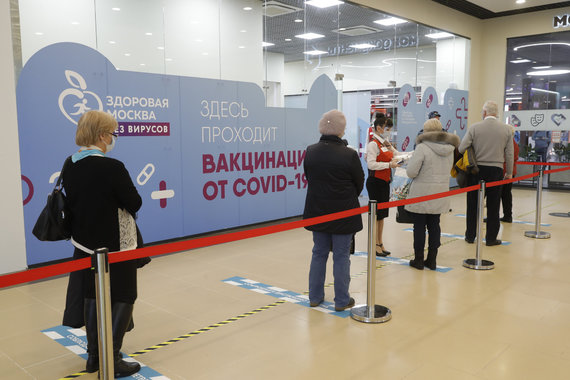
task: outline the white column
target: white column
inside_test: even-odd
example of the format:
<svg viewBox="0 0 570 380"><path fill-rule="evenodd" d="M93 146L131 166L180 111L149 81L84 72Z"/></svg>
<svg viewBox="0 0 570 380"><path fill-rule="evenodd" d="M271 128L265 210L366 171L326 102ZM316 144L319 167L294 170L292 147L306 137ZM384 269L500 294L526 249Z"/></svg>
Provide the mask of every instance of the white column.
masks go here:
<svg viewBox="0 0 570 380"><path fill-rule="evenodd" d="M2 115L2 123L1 127L3 144L0 150L0 176L2 185L0 189L0 242L2 249L0 256L0 274L26 269L25 237L24 232L22 186L21 182L16 100L10 9L10 1L1 1L0 6L0 79L0 115Z"/></svg>

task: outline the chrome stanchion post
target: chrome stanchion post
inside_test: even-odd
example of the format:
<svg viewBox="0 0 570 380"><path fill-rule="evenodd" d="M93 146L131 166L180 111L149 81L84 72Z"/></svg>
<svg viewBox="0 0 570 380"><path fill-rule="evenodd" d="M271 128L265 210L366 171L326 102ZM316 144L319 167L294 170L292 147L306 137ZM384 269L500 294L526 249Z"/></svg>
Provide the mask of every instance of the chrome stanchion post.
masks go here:
<svg viewBox="0 0 570 380"><path fill-rule="evenodd" d="M368 227L368 244L367 289L367 304L354 306L351 310L351 317L358 321L366 323L380 323L389 321L391 318L391 312L389 308L375 304L375 287L376 265L376 220L377 200L369 200Z"/></svg>
<svg viewBox="0 0 570 380"><path fill-rule="evenodd" d="M489 270L494 268L494 263L491 261L481 259L482 237L483 213L484 207L485 191L486 187L485 185L485 181L481 180L480 185L478 196L477 222L476 253L476 259L467 259L463 261L463 266L470 269L483 270Z"/></svg>
<svg viewBox="0 0 570 380"><path fill-rule="evenodd" d="M535 238L540 239L546 239L551 237L551 233L540 231L541 223L541 211L543 180L543 176L544 166L541 165L539 171L539 178L537 186L536 210L535 221L535 231L527 231L523 234L527 237Z"/></svg>
<svg viewBox="0 0 570 380"><path fill-rule="evenodd" d="M101 248L96 250L92 257L93 266L95 270L96 305L97 311L99 363L99 379L106 380L114 379L114 366L113 349L112 326L111 307L110 286L109 273L108 248Z"/></svg>

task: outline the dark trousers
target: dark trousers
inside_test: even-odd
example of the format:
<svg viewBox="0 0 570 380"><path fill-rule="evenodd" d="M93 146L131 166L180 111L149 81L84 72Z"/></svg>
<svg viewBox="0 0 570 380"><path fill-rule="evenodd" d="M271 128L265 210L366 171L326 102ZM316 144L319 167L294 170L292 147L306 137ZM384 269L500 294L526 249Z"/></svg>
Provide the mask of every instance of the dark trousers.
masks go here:
<svg viewBox="0 0 570 380"><path fill-rule="evenodd" d="M423 253L425 245L425 238L426 226L428 233L428 249L435 250L440 247L440 237L441 233L440 224L440 214L426 214L412 213L413 218L414 238L414 253Z"/></svg>
<svg viewBox="0 0 570 380"><path fill-rule="evenodd" d="M485 240L492 241L496 240L500 226L500 219L499 212L500 208L501 186L495 186L486 188L487 220L487 226ZM478 191L472 191L467 193L466 232L465 237L470 240L474 240L476 236L478 201ZM501 180L503 177L503 167L498 167L479 165L479 174L469 176L468 186L479 184L480 180L484 180L486 183Z"/></svg>
<svg viewBox="0 0 570 380"><path fill-rule="evenodd" d="M512 219L512 183L508 183L501 186L502 187L501 192L501 199L503 210L503 216L508 219Z"/></svg>

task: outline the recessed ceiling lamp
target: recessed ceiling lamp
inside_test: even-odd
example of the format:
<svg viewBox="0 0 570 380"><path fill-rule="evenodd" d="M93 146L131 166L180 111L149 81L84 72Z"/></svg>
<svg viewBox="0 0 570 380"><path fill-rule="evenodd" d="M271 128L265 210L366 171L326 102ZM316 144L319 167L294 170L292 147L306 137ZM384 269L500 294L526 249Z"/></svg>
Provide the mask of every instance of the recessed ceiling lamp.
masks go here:
<svg viewBox="0 0 570 380"><path fill-rule="evenodd" d="M327 54L327 52L326 51L314 50L312 51L305 51L304 54L309 55L318 55Z"/></svg>
<svg viewBox="0 0 570 380"><path fill-rule="evenodd" d="M121 9L117 7L112 8L113 11L120 11Z"/></svg>
<svg viewBox="0 0 570 380"><path fill-rule="evenodd" d="M289 42L293 40L289 38L285 38L285 41Z"/></svg>
<svg viewBox="0 0 570 380"><path fill-rule="evenodd" d="M399 18L393 17L389 17L384 19L374 21L374 23L380 24L386 26L399 25L397 24L407 23L408 21Z"/></svg>
<svg viewBox="0 0 570 380"><path fill-rule="evenodd" d="M172 58L165 58L165 61L170 62L174 61L173 60Z"/></svg>
<svg viewBox="0 0 570 380"><path fill-rule="evenodd" d="M40 36L44 34L43 32L36 32L33 34Z"/></svg>
<svg viewBox="0 0 570 380"><path fill-rule="evenodd" d="M71 22L72 25L79 25L80 23L76 21Z"/></svg>
<svg viewBox="0 0 570 380"><path fill-rule="evenodd" d="M531 76L553 75L561 75L570 73L570 70L566 69L553 69L551 70L547 70L531 71L526 73L526 75Z"/></svg>
<svg viewBox="0 0 570 380"><path fill-rule="evenodd" d="M532 67L532 69L538 70L551 68L553 66L535 66L537 67Z"/></svg>
<svg viewBox="0 0 570 380"><path fill-rule="evenodd" d="M296 38L306 39L309 40L321 38L325 37L325 36L320 34L314 33L304 33L306 34L295 35Z"/></svg>
<svg viewBox="0 0 570 380"><path fill-rule="evenodd" d="M275 45L274 43L266 42L262 42L262 47L274 46Z"/></svg>
<svg viewBox="0 0 570 380"><path fill-rule="evenodd" d="M303 22L303 20L301 19L295 19L294 22L299 23Z"/></svg>
<svg viewBox="0 0 570 380"><path fill-rule="evenodd" d="M357 49L366 49L373 48L376 46L371 44L365 43L361 43L363 44L358 44L350 45L348 46Z"/></svg>
<svg viewBox="0 0 570 380"><path fill-rule="evenodd" d="M527 0L516 0L516 4L524 4L526 1Z"/></svg>
<svg viewBox="0 0 570 380"><path fill-rule="evenodd" d="M109 44L116 44L116 42L114 41L109 41Z"/></svg>
<svg viewBox="0 0 570 380"><path fill-rule="evenodd" d="M338 5L345 3L344 2L336 0L311 0L305 2L306 4L314 6L320 8L325 8Z"/></svg>
<svg viewBox="0 0 570 380"><path fill-rule="evenodd" d="M146 32L145 35L150 36L154 35L153 34L152 32Z"/></svg>
<svg viewBox="0 0 570 380"><path fill-rule="evenodd" d="M162 46L158 46L157 49L159 50L163 50L166 49Z"/></svg>
<svg viewBox="0 0 570 380"><path fill-rule="evenodd" d="M453 35L447 32L438 32L434 33L426 34L425 36L429 38L435 39L439 39L446 38L454 36Z"/></svg>
<svg viewBox="0 0 570 380"><path fill-rule="evenodd" d="M570 46L570 43L560 42L549 42L545 43L539 43L523 45L513 48L514 51L519 51L517 50L522 49L530 47L540 46L557 45Z"/></svg>
<svg viewBox="0 0 570 380"><path fill-rule="evenodd" d="M515 60L511 60L510 62L515 64L526 63L531 62L530 60L526 59L519 59Z"/></svg>
<svg viewBox="0 0 570 380"><path fill-rule="evenodd" d="M244 7L243 10L248 11L252 10L254 8L250 7Z"/></svg>
<svg viewBox="0 0 570 380"><path fill-rule="evenodd" d="M130 53L126 53L125 52L124 56L128 57L132 55Z"/></svg>

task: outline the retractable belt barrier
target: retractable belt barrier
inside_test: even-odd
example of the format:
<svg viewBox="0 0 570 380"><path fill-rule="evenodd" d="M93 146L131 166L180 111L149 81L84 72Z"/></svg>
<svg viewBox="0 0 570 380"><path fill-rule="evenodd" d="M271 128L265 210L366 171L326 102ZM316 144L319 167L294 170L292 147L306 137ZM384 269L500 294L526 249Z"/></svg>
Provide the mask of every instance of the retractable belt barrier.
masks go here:
<svg viewBox="0 0 570 380"><path fill-rule="evenodd" d="M141 258L156 256L199 248L276 233L326 222L368 212L368 206L357 208L307 219L289 222L242 231L185 240L153 246L146 247L128 251L116 252L109 254L109 264ZM75 260L43 267L25 270L0 276L0 289L11 286L57 276L91 267L91 260L87 258ZM390 202L379 203L376 209L384 209L446 197L481 189L479 184L463 188L435 194ZM544 171L544 173L554 173L570 169L570 163L517 162L518 165L538 165L565 166L561 168ZM536 172L522 176L510 179L487 183L486 188L514 182L537 176L540 172Z"/></svg>

